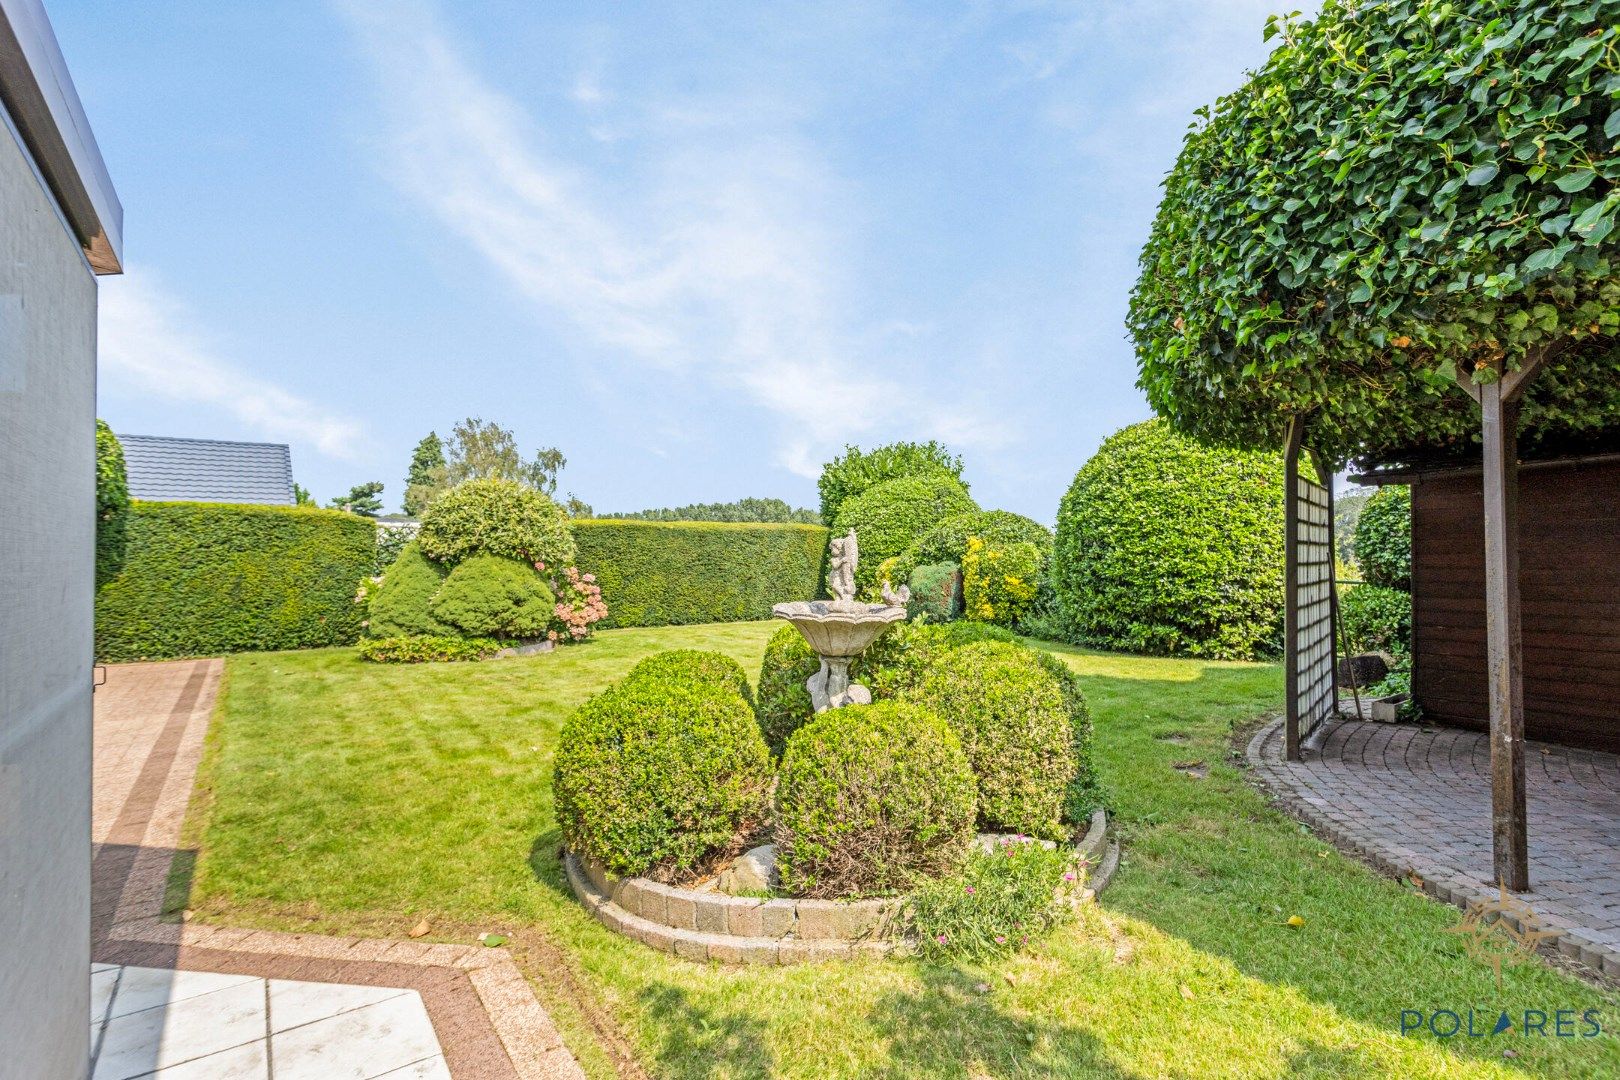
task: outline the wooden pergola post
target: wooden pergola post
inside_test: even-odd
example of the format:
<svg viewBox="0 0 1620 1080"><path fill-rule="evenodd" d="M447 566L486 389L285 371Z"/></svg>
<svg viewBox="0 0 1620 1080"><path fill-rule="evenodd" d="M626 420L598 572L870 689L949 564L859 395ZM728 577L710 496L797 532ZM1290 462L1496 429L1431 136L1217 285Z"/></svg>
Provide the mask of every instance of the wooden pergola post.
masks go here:
<svg viewBox="0 0 1620 1080"><path fill-rule="evenodd" d="M1493 382L1477 385L1464 373L1457 378L1480 406L1483 461L1482 473L1486 606L1488 703L1492 773L1492 821L1494 868L1499 882L1515 892L1530 889L1527 843L1519 558L1517 433L1520 395L1545 358L1544 351L1529 355L1519 371L1506 373Z"/></svg>

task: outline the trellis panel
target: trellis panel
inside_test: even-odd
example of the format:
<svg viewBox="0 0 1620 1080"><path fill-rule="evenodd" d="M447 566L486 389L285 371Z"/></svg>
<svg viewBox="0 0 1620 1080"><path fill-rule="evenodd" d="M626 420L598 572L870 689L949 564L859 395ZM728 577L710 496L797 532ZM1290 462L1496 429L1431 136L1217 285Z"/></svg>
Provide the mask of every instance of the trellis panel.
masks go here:
<svg viewBox="0 0 1620 1080"><path fill-rule="evenodd" d="M1285 472L1286 552L1286 649L1287 699L1286 750L1290 760L1299 760L1303 743L1337 711L1336 657L1333 634L1337 623L1331 474L1324 470L1301 470L1304 455L1302 426L1296 424L1290 431ZM1320 471L1330 482L1324 484L1311 474Z"/></svg>

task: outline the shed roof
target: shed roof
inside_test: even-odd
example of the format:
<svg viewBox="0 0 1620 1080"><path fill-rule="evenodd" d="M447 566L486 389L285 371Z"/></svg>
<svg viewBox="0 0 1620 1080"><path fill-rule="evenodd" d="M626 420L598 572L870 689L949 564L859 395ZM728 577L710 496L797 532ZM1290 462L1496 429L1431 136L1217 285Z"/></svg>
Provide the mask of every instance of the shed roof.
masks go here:
<svg viewBox="0 0 1620 1080"><path fill-rule="evenodd" d="M130 496L135 499L292 505L295 501L288 445L154 436L119 435L124 451Z"/></svg>
<svg viewBox="0 0 1620 1080"><path fill-rule="evenodd" d="M122 210L41 0L0 0L0 101L79 242L93 271L98 274L122 273Z"/></svg>

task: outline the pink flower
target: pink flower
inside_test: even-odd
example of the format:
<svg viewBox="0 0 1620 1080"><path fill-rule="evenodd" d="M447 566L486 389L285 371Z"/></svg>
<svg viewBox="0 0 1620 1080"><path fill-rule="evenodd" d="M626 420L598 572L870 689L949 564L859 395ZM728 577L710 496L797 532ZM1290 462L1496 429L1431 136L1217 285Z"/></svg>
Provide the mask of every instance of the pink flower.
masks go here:
<svg viewBox="0 0 1620 1080"><path fill-rule="evenodd" d="M1002 935L996 935L994 940L998 944L1005 944L1006 940L1006 937Z"/></svg>
<svg viewBox="0 0 1620 1080"><path fill-rule="evenodd" d="M596 580L595 574L588 573L581 576L581 579L585 582L590 583L594 583Z"/></svg>
<svg viewBox="0 0 1620 1080"><path fill-rule="evenodd" d="M940 944L945 944L947 940L946 934L940 934L936 936L936 941Z"/></svg>
<svg viewBox="0 0 1620 1080"><path fill-rule="evenodd" d="M1076 875L1072 872L1065 872L1063 875L1063 880L1071 882L1076 881Z"/></svg>
<svg viewBox="0 0 1620 1080"><path fill-rule="evenodd" d="M974 894L975 890L973 886L970 885L965 887L965 892L970 895Z"/></svg>

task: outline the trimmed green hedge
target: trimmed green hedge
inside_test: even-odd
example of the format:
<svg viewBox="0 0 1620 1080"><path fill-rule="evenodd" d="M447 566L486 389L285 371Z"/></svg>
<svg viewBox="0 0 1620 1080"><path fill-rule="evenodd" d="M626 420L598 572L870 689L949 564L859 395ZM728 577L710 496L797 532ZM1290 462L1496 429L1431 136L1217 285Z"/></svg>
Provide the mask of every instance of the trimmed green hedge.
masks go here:
<svg viewBox="0 0 1620 1080"><path fill-rule="evenodd" d="M118 661L350 644L359 639L364 607L355 602L357 587L373 571L376 545L374 522L354 514L310 508L206 503L134 502L129 509L123 569L97 592L95 650L101 660Z"/></svg>
<svg viewBox="0 0 1620 1080"><path fill-rule="evenodd" d="M608 519L585 519L572 522L580 570L595 575L610 613L602 628L691 624L768 618L775 603L822 596L828 529L815 525L637 521Z"/></svg>

